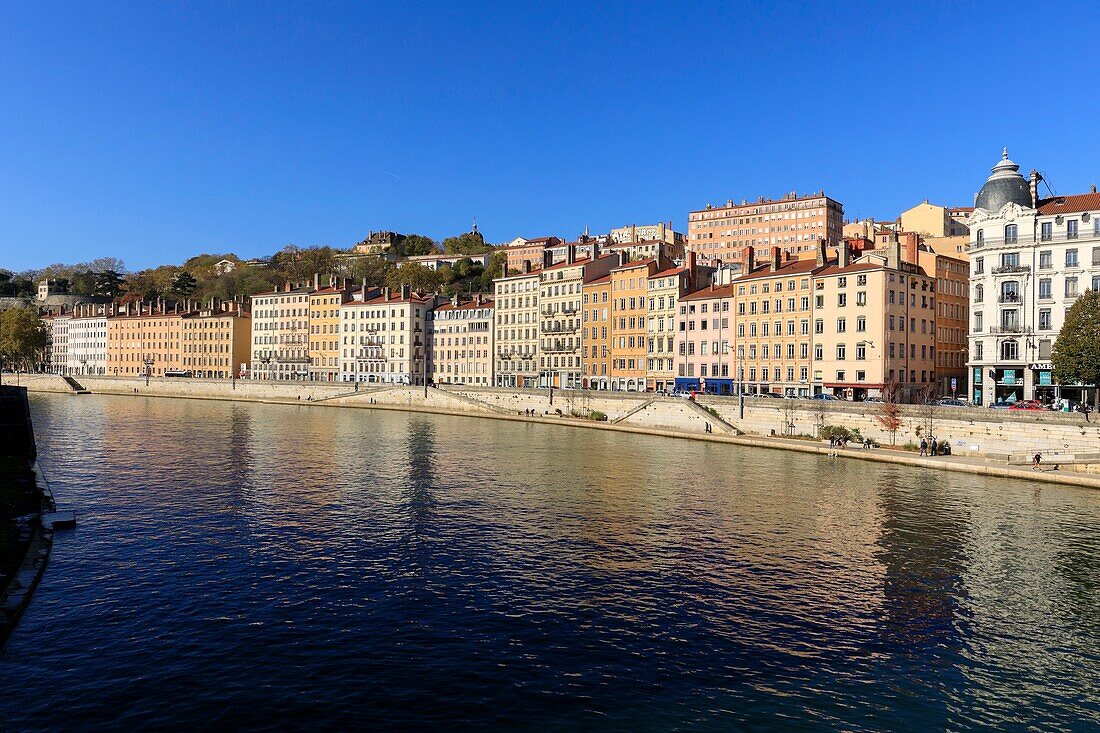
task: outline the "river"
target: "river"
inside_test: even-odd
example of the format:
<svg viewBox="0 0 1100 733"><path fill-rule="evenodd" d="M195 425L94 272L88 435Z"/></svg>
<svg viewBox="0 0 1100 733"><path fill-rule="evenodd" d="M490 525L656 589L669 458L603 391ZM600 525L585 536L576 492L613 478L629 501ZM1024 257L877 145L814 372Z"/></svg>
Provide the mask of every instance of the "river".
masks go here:
<svg viewBox="0 0 1100 733"><path fill-rule="evenodd" d="M79 528L59 533L43 583L0 657L0 729L12 730L140 728L426 728L443 726L533 730L959 730L976 729L1095 730L1100 724L1100 492L744 447L544 425L384 411L113 396L34 395L31 400L39 446L60 505L78 511Z"/></svg>

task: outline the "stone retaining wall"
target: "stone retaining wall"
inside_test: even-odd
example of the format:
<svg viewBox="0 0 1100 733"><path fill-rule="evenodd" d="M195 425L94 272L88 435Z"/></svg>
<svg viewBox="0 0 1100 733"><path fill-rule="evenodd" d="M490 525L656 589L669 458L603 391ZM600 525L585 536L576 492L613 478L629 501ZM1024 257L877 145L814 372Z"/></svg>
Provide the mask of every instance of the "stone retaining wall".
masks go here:
<svg viewBox="0 0 1100 733"><path fill-rule="evenodd" d="M622 420L621 425L699 434L706 432L707 416L685 404L684 399L637 393L601 393L577 390L555 390L552 403L546 390L519 390L446 386L427 389L411 387L361 386L359 393L340 383L274 382L152 378L147 387L143 378L76 377L82 386L94 393L265 401L324 402L331 405L366 406L373 404L384 407L525 416L530 409L538 416L585 417L594 411L603 412L611 423L647 402L646 406ZM1009 455L1042 452L1051 460L1059 453L1078 454L1100 452L1100 423L1086 421L1082 415L947 407L935 409L931 419L933 435L950 441L955 453L1007 461ZM699 395L698 404L716 410L722 419L748 434L817 436L821 424L844 426L887 446L892 438L880 425L881 404L751 399L728 398ZM892 440L898 445L917 442L928 433L928 409L912 406L901 406L902 426ZM20 375L20 382L34 391L72 392L65 380L55 375Z"/></svg>

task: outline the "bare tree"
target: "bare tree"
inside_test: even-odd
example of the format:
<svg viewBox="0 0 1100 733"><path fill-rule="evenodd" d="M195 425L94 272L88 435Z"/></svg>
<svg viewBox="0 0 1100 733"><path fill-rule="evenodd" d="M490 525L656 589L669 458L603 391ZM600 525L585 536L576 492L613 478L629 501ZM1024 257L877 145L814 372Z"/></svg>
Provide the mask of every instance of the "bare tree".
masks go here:
<svg viewBox="0 0 1100 733"><path fill-rule="evenodd" d="M918 409L922 425L926 436L930 441L934 434L935 421L939 408L939 401L936 395L935 385L930 384L919 393L917 397L917 401Z"/></svg>
<svg viewBox="0 0 1100 733"><path fill-rule="evenodd" d="M882 400L880 413L876 418L879 423L891 436L891 445L896 445L896 433L903 423L900 415L901 411L898 399L899 386L896 379L892 379L882 388Z"/></svg>

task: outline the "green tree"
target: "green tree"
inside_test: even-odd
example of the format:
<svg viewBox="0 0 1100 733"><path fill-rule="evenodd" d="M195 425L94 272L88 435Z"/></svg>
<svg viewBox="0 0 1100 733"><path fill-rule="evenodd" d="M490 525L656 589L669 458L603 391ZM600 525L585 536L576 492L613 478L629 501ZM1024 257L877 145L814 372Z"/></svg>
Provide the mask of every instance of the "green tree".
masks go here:
<svg viewBox="0 0 1100 733"><path fill-rule="evenodd" d="M1062 327L1053 348L1052 357L1055 378L1062 385L1080 384L1100 386L1100 292L1089 290L1079 297L1067 313ZM1100 410L1100 389L1096 389L1095 406Z"/></svg>
<svg viewBox="0 0 1100 733"><path fill-rule="evenodd" d="M174 294L184 297L190 296L195 290L197 286L197 280L191 273L186 270L182 270L173 278L171 290Z"/></svg>
<svg viewBox="0 0 1100 733"><path fill-rule="evenodd" d="M449 237L443 240L442 245L444 252L450 254L482 254L492 251L493 247L485 242L483 236L478 232L469 232L453 237Z"/></svg>
<svg viewBox="0 0 1100 733"><path fill-rule="evenodd" d="M391 289L398 289L403 285L409 285L412 291L422 293L435 293L439 291L445 282L444 277L437 271L418 263L408 263L400 266L390 271L387 276L386 283Z"/></svg>
<svg viewBox="0 0 1100 733"><path fill-rule="evenodd" d="M95 274L94 280L95 286L93 294L107 297L116 298L123 290L124 281L120 273L114 270L107 270Z"/></svg>
<svg viewBox="0 0 1100 733"><path fill-rule="evenodd" d="M395 252L398 256L418 256L434 254L439 252L436 242L429 237L417 234L411 234L406 236L402 242L394 248Z"/></svg>
<svg viewBox="0 0 1100 733"><path fill-rule="evenodd" d="M9 309L0 314L0 360L18 369L31 370L36 364L41 362L47 341L47 334L35 308L31 307Z"/></svg>
<svg viewBox="0 0 1100 733"><path fill-rule="evenodd" d="M354 259L346 269L347 276L356 283L361 284L365 279L368 287L383 287L386 283L388 274L394 267L382 256L362 256Z"/></svg>

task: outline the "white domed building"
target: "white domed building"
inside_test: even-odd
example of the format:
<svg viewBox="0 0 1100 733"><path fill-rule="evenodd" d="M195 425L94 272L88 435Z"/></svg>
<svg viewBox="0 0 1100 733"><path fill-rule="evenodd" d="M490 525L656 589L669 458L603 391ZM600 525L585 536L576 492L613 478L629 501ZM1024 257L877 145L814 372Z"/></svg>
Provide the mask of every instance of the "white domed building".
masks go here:
<svg viewBox="0 0 1100 733"><path fill-rule="evenodd" d="M1053 378L1051 352L1066 312L1080 294L1089 289L1100 290L1100 194L1091 193L1042 198L1037 194L1042 177L1034 170L1026 180L1006 150L975 198L975 208L968 221L970 229L970 301L969 364L973 403L983 405L1029 399L1052 401L1064 397L1077 401L1092 395L1092 385L1057 385Z"/></svg>

